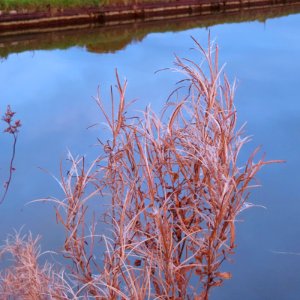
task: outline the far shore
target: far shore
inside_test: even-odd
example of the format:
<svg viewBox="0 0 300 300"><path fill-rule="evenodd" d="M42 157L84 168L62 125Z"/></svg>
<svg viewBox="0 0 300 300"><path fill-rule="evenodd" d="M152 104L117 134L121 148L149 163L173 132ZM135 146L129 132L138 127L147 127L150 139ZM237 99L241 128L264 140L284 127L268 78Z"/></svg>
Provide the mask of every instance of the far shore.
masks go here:
<svg viewBox="0 0 300 300"><path fill-rule="evenodd" d="M6 30L55 26L82 24L90 22L97 22L101 23L122 21L123 22L130 22L133 20L158 20L167 17L175 18L180 16L198 13L205 14L210 14L213 12L230 12L242 10L260 9L265 9L269 7L287 6L299 3L300 5L300 0L200 0L190 0L186 1L182 0L177 1L163 2L139 2L128 4L108 5L84 7L61 8L57 9L50 7L42 9L27 9L23 8L4 10L0 10L0 33Z"/></svg>

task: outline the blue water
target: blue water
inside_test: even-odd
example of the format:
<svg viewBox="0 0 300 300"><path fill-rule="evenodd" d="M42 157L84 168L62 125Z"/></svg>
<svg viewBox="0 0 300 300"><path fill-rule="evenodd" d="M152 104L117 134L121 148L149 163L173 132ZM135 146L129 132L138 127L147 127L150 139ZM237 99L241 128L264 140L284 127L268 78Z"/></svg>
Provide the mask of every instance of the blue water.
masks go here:
<svg viewBox="0 0 300 300"><path fill-rule="evenodd" d="M75 47L65 50L31 51L10 55L0 63L0 108L2 113L7 103L11 105L23 123L17 146L16 171L8 197L0 208L0 239L4 240L7 234L24 225L23 232L30 230L35 234L42 234L42 249L60 250L64 239L62 230L55 222L53 204L26 204L32 200L49 196L61 196L58 185L49 173L59 177L60 161L65 161L68 148L75 154L83 154L92 159L98 150L93 146L102 132L101 120L93 99L100 84L102 96L109 101L109 86L115 82L114 69L118 68L120 77L128 79L128 99L139 98L134 108L140 110L150 103L154 110L159 111L176 82L180 78L178 74L167 72L154 73L159 69L172 66L174 53L180 56L196 58L196 53L190 50L193 45L191 35L204 45L207 41L208 29L193 29L175 33L170 32L149 34L140 42L136 42L112 54L100 54L90 53L83 48ZM260 299L265 300L300 299L300 98L299 94L300 80L300 14L258 22L218 25L210 28L212 38L219 44L221 62L226 64L226 71L231 80L237 79L236 104L240 126L247 121L246 132L254 137L244 153L248 153L258 145L262 145L267 159L284 159L286 163L267 166L261 172L258 179L262 187L252 193L251 202L267 207L249 210L240 216L241 221L237 228L237 249L231 263L224 264L224 270L233 272L233 279L225 282L224 286L213 291L212 300L248 300ZM3 145L10 140L0 138L1 154L1 179L9 150ZM96 123L100 125L87 129L91 125Z"/></svg>

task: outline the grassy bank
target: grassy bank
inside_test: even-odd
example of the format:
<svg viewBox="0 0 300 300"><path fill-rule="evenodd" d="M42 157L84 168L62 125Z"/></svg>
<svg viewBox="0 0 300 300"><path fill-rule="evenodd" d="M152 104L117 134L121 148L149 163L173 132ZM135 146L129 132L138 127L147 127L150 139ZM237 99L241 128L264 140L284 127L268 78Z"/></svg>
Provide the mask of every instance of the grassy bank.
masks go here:
<svg viewBox="0 0 300 300"><path fill-rule="evenodd" d="M155 1L147 0L83 0L25 0L2 0L0 3L0 9L5 11L6 10L20 10L24 9L31 10L48 10L51 8L55 9L78 8L94 7L106 5L122 4L141 3L153 2L157 2L160 0L153 0ZM167 2L175 1L173 0L168 0Z"/></svg>
<svg viewBox="0 0 300 300"><path fill-rule="evenodd" d="M4 0L0 2L0 9L6 10L13 9L49 9L49 7L55 7L59 8L74 7L91 6L98 5L104 2L105 1L93 0L87 0L83 1L79 0Z"/></svg>

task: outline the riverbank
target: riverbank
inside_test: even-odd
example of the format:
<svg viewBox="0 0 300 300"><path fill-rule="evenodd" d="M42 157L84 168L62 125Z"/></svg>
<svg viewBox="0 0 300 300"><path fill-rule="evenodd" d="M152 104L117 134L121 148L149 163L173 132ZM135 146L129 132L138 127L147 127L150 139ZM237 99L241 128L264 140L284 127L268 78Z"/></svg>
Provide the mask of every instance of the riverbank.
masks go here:
<svg viewBox="0 0 300 300"><path fill-rule="evenodd" d="M274 5L262 8L241 9L237 11L225 12L213 12L209 14L188 14L175 18L167 17L157 20L117 21L113 21L103 24L95 23L91 23L67 26L60 26L48 28L29 28L25 29L0 31L0 58L5 58L9 55L15 53L20 53L26 51L60 49L65 49L76 46L83 47L89 51L99 53L114 52L122 49L134 41L140 41L150 33L157 32L175 32L194 28L209 27L220 24L256 21L264 22L269 19L282 17L287 15L300 13L300 2L289 5Z"/></svg>
<svg viewBox="0 0 300 300"><path fill-rule="evenodd" d="M257 21L264 22L269 19L300 13L300 0L298 3L289 5L274 5L262 8L241 9L237 11L225 12L215 12L208 14L192 14L182 15L175 18L170 18L166 17L162 19L156 20L114 21L108 22L104 24L95 23L91 23L67 26L58 26L42 28L29 28L25 29L0 31L0 58L5 58L14 53L21 53L25 51L61 49L65 49L76 46L82 47L91 52L100 53L114 52L122 49L132 42L143 40L149 33L158 32L175 32L195 28L200 28L229 23L235 23Z"/></svg>
<svg viewBox="0 0 300 300"><path fill-rule="evenodd" d="M203 14L209 14L213 12L227 12L257 8L256 9L271 7L291 5L299 2L299 0L200 0L179 0L168 2L139 2L127 4L92 6L88 7L54 8L50 6L46 9L24 9L24 7L18 9L4 10L0 10L0 31L12 29L43 27L80 24L91 22L103 23L117 21L129 22L140 19L144 20L159 20L166 16L171 17L177 17L182 15L199 13Z"/></svg>

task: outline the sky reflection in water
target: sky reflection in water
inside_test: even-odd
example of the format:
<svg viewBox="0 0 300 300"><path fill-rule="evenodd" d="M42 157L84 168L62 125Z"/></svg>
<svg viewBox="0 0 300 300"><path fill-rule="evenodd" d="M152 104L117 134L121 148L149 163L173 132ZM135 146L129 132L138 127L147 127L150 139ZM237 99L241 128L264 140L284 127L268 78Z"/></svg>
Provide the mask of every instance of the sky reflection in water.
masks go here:
<svg viewBox="0 0 300 300"><path fill-rule="evenodd" d="M124 49L113 54L95 54L78 47L62 50L26 52L11 55L0 63L0 101L2 111L6 104L11 104L23 124L18 143L15 175L9 196L0 209L0 237L2 241L13 228L19 229L25 223L24 232L30 229L35 234L43 235L43 249L58 249L63 241L63 234L55 223L53 205L39 204L25 205L31 200L52 195L59 196L60 192L57 184L42 168L59 177L59 162L65 159L68 148L75 154L86 154L91 160L98 150L94 147L96 137L102 133L101 125L87 130L88 126L101 122L93 98L97 93L97 86L101 85L102 96L108 100L109 85L115 82L114 69L118 68L121 78L128 78L128 99L139 97L135 109L142 109L149 103L158 112L179 76L168 72L154 73L158 69L172 66L173 55L196 57L189 49L192 45L190 35L196 37L201 44L207 42L208 29L194 29L176 33L149 34L142 42L129 45ZM263 187L252 193L252 202L266 206L267 210L256 208L248 211L240 217L245 221L238 225L238 247L232 263L224 267L233 272L233 279L225 283L224 287L214 290L212 299L232 300L247 299L300 299L300 256L278 254L277 251L300 252L300 101L299 97L300 43L300 14L269 20L265 23L256 22L220 25L211 27L211 35L219 43L221 63L227 62L226 71L231 79L237 78L236 106L240 125L247 121L247 133L253 135L253 140L243 153L247 154L258 145L262 145L268 159L285 159L286 164L266 166L258 178ZM1 167L7 157L1 155Z"/></svg>

